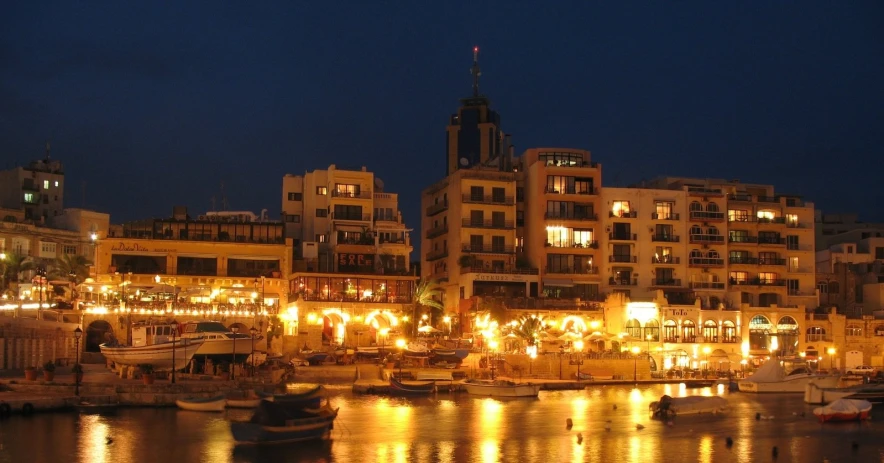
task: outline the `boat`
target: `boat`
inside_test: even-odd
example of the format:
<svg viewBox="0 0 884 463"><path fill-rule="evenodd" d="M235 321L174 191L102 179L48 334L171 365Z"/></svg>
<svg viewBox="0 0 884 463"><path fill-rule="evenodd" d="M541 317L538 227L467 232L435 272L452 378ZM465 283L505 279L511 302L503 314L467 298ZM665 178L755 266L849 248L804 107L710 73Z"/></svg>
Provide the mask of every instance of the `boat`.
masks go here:
<svg viewBox="0 0 884 463"><path fill-rule="evenodd" d="M716 384L716 380L690 380L684 382L686 388L701 388L712 387Z"/></svg>
<svg viewBox="0 0 884 463"><path fill-rule="evenodd" d="M265 444L286 443L324 439L329 436L339 409L332 408L329 404L319 409L305 409L295 405L282 402L262 401L251 419L247 422L231 421L230 426L236 444Z"/></svg>
<svg viewBox="0 0 884 463"><path fill-rule="evenodd" d="M716 414L725 412L728 408L728 403L726 399L718 396L695 396L676 398L665 395L658 401L652 402L649 406L649 411L652 417L659 418L671 418L677 416L700 414Z"/></svg>
<svg viewBox="0 0 884 463"><path fill-rule="evenodd" d="M136 366L140 364L151 364L155 370L170 370L173 366L173 353L174 355L174 369L179 370L185 368L204 341L200 339L179 339L173 342L166 342L134 347L117 346L106 343L99 346L102 354L106 359L120 365Z"/></svg>
<svg viewBox="0 0 884 463"><path fill-rule="evenodd" d="M115 402L111 403L97 403L84 400L75 405L75 409L80 413L89 414L100 414L115 413L119 406L119 403Z"/></svg>
<svg viewBox="0 0 884 463"><path fill-rule="evenodd" d="M531 383L517 383L507 380L474 380L466 380L463 384L467 392L471 394L489 397L537 397L541 388L541 384Z"/></svg>
<svg viewBox="0 0 884 463"><path fill-rule="evenodd" d="M435 381L427 382L411 382L405 383L391 376L389 379L390 383L390 390L393 395L428 395L435 392Z"/></svg>
<svg viewBox="0 0 884 463"><path fill-rule="evenodd" d="M265 398L259 397L237 398L227 398L226 403L227 407L232 408L254 408L258 407L262 400L274 400L273 396Z"/></svg>
<svg viewBox="0 0 884 463"><path fill-rule="evenodd" d="M325 352L308 350L302 350L299 355L310 365L318 365L322 363L329 357L329 353Z"/></svg>
<svg viewBox="0 0 884 463"><path fill-rule="evenodd" d="M196 321L183 323L180 338L201 339L205 341L196 353L196 357L207 357L220 360L229 360L234 357L242 361L252 354L253 339L250 333L234 333L220 322L214 321ZM262 340L264 336L255 336L254 341ZM133 328L133 339L135 339L135 332Z"/></svg>
<svg viewBox="0 0 884 463"><path fill-rule="evenodd" d="M261 397L276 402L285 404L288 407L295 409L315 409L320 406L321 400L324 395L325 390L323 386L319 385L305 392L294 394L269 394L257 393Z"/></svg>
<svg viewBox="0 0 884 463"><path fill-rule="evenodd" d="M763 393L804 393L807 385L812 382L817 384L821 387L837 387L840 377L815 374L802 367L794 370L787 374L779 360L772 358L763 364L754 374L738 382L738 387L740 392Z"/></svg>
<svg viewBox="0 0 884 463"><path fill-rule="evenodd" d="M575 378L579 381L584 381L593 380L593 376L589 373L583 372L576 372L575 374Z"/></svg>
<svg viewBox="0 0 884 463"><path fill-rule="evenodd" d="M826 404L841 399L851 399L864 400L875 403L880 403L884 402L884 384L865 384L839 388L824 388L815 383L811 383L806 386L804 401L810 404Z"/></svg>
<svg viewBox="0 0 884 463"><path fill-rule="evenodd" d="M225 395L205 398L188 398L176 400L176 404L181 410L212 412L220 412L225 410L227 402Z"/></svg>
<svg viewBox="0 0 884 463"><path fill-rule="evenodd" d="M818 417L821 423L829 421L855 421L868 419L873 404L865 400L844 399L840 399L822 407L818 407L813 410L813 414Z"/></svg>

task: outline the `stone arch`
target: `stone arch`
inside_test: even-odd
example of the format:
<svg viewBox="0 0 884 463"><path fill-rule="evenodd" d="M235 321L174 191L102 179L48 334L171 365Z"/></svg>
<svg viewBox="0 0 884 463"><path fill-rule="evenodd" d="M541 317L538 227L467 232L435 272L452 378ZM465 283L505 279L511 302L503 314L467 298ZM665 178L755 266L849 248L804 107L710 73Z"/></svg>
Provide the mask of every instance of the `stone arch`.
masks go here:
<svg viewBox="0 0 884 463"><path fill-rule="evenodd" d="M718 329L718 324L713 320L706 320L703 324L703 336L705 342L719 342Z"/></svg>
<svg viewBox="0 0 884 463"><path fill-rule="evenodd" d="M682 323L682 334L680 342L684 342L691 343L696 342L696 323L691 320L684 320Z"/></svg>
<svg viewBox="0 0 884 463"><path fill-rule="evenodd" d="M242 334L250 334L249 329L251 328L242 323L238 322L237 322L232 324L227 328L231 331L233 331L233 327L237 329L237 333Z"/></svg>
<svg viewBox="0 0 884 463"><path fill-rule="evenodd" d="M114 334L113 329L110 323L104 320L99 319L92 322L87 326L85 335L84 346L84 352L100 352L100 345L114 338Z"/></svg>
<svg viewBox="0 0 884 463"><path fill-rule="evenodd" d="M689 210L692 212L697 211L701 212L704 210L703 206L700 202L696 201L693 201L689 206Z"/></svg>
<svg viewBox="0 0 884 463"><path fill-rule="evenodd" d="M664 321L663 326L663 338L664 342L677 342L678 336L678 327L676 321L669 319Z"/></svg>
<svg viewBox="0 0 884 463"><path fill-rule="evenodd" d="M659 342L660 338L660 326L659 322L655 319L651 319L646 322L644 328L644 335L643 339L648 340L650 335L650 341L655 342Z"/></svg>
<svg viewBox="0 0 884 463"><path fill-rule="evenodd" d="M690 232L691 235L701 235L703 234L703 230L700 226L695 224L691 227Z"/></svg>
<svg viewBox="0 0 884 463"><path fill-rule="evenodd" d="M716 226L709 226L707 229L706 233L709 235L716 236L720 235L720 233Z"/></svg>
<svg viewBox="0 0 884 463"><path fill-rule="evenodd" d="M631 336L637 338L641 338L641 333L642 329L641 324L638 319L631 319L626 322L625 331Z"/></svg>
<svg viewBox="0 0 884 463"><path fill-rule="evenodd" d="M706 211L709 212L718 212L720 207L716 204L718 203L710 202L706 204Z"/></svg>
<svg viewBox="0 0 884 463"><path fill-rule="evenodd" d="M714 249L710 249L707 253L707 257L709 258L716 259L720 257L719 253L715 250Z"/></svg>
<svg viewBox="0 0 884 463"><path fill-rule="evenodd" d="M758 314L751 318L749 324L749 333L750 351L762 351L769 352L770 340L770 334L772 325L769 319L765 315Z"/></svg>

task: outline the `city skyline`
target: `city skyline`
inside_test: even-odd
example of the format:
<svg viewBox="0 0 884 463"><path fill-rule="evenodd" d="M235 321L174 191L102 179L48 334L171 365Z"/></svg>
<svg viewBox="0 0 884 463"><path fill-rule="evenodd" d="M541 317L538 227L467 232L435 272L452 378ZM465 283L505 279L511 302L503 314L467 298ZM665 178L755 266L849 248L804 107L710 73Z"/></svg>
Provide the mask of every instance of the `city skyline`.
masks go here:
<svg viewBox="0 0 884 463"><path fill-rule="evenodd" d="M472 46L481 47L481 93L489 96L519 154L532 147L563 147L589 150L605 167L604 186L621 186L664 175L724 178L777 185L778 191L801 195L825 212L856 212L866 221L884 220L873 207L884 195L870 168L881 145L884 95L879 86L884 60L873 18L878 5L851 5L835 9L819 3L795 11L779 6L710 6L678 11L646 5L639 11L593 6L497 9L493 5L390 9L338 6L231 8L205 16L196 4L163 9L112 6L96 12L63 3L50 10L44 5L20 5L1 22L0 53L8 64L0 73L0 138L6 140L1 169L42 158L44 142L52 142L52 156L66 164L66 207L85 207L110 213L114 222L170 215L173 205L187 205L193 215L220 206L224 195L230 210L270 211L277 218L282 176L327 168L367 168L384 181L387 190L400 194L405 223L419 228L420 191L445 176L445 124L463 97L471 95ZM530 33L513 26L525 22L537 25Z"/></svg>

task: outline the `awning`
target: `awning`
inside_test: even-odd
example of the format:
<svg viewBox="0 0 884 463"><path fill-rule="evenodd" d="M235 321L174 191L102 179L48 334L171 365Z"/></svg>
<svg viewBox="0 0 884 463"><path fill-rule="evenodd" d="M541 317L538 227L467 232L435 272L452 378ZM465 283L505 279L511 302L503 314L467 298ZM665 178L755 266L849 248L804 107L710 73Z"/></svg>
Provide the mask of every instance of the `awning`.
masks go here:
<svg viewBox="0 0 884 463"><path fill-rule="evenodd" d="M574 285L573 280L567 280L561 279L563 280L551 279L545 279L541 282L544 286L559 287L573 287Z"/></svg>
<svg viewBox="0 0 884 463"><path fill-rule="evenodd" d="M279 256L255 255L229 255L227 259L251 260L257 260L276 261L281 260Z"/></svg>

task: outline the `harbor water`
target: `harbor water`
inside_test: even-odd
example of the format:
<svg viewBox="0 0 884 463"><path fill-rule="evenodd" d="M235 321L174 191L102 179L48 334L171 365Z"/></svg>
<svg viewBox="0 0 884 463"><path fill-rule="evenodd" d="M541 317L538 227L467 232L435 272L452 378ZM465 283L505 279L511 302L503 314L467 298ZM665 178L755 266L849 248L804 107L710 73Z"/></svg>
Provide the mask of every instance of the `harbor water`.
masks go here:
<svg viewBox="0 0 884 463"><path fill-rule="evenodd" d="M236 446L229 431L228 418L247 418L250 411L232 410L222 413L185 412L170 408L127 408L105 415L80 415L72 411L13 417L0 421L0 463L41 462L127 463L170 462L405 462L574 462L593 461L616 462L884 462L884 409L874 409L871 421L820 425L811 412L814 407L803 403L801 394L753 395L727 392L723 384L713 388L685 389L683 385L595 386L580 391L542 391L538 399L504 399L478 398L462 393L414 399L352 394L349 388L330 386L331 403L341 409L330 441L269 446ZM729 401L730 411L722 415L676 417L671 423L649 419L648 405L665 394L675 397L694 395L721 395ZM570 418L573 425L569 430L565 422Z"/></svg>

